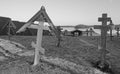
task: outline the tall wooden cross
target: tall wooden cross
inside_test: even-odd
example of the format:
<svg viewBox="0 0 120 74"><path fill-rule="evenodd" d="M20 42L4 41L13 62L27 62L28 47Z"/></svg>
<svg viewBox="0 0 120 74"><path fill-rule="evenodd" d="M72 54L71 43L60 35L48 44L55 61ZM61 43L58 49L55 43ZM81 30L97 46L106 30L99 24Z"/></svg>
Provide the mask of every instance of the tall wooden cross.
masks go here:
<svg viewBox="0 0 120 74"><path fill-rule="evenodd" d="M106 41L107 31L109 30L109 26L107 26L107 22L111 20L111 18L107 17L107 14L102 14L102 18L98 18L98 21L101 22L102 22L102 26L95 25L94 28L95 29L101 29L101 65L103 68L105 63L106 49Z"/></svg>

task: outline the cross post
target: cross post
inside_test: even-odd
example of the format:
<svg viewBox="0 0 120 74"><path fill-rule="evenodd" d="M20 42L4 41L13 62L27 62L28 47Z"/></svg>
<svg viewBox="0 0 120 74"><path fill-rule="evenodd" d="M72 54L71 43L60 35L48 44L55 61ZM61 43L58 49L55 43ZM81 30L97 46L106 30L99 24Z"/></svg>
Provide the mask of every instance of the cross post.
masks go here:
<svg viewBox="0 0 120 74"><path fill-rule="evenodd" d="M8 36L8 40L11 40L11 31L12 25L11 27L10 22L8 22L8 27L7 25L8 31L7 32Z"/></svg>
<svg viewBox="0 0 120 74"><path fill-rule="evenodd" d="M107 14L102 14L102 18L98 18L98 22L102 22L102 26L98 26L96 25L95 24L94 29L101 29L101 57L100 55L101 59L101 65L103 68L105 63L106 49L106 41L107 31L109 30L109 26L107 26L107 22L111 20L111 18L107 17Z"/></svg>

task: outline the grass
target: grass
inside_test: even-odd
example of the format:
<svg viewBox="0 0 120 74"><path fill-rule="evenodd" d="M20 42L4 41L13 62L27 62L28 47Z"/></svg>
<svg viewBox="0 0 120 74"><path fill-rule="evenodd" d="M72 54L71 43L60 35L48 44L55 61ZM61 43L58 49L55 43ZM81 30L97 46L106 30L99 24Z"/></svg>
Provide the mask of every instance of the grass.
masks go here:
<svg viewBox="0 0 120 74"><path fill-rule="evenodd" d="M63 41L61 43L61 47L56 47L56 38L53 36L43 36L42 47L45 48L45 55L48 56L58 57L69 60L70 61L80 64L81 64L81 59L86 60L98 60L99 54L97 50L97 47L88 46L83 43L79 41L79 37L71 37L67 36L63 37ZM33 50L35 49L31 47L31 43L32 41L36 41L36 36L15 36L11 38L11 40L22 44L27 47L26 50ZM4 36L0 38L8 39L8 38ZM86 65L85 63L84 65Z"/></svg>
<svg viewBox="0 0 120 74"><path fill-rule="evenodd" d="M80 64L86 66L91 66L90 62L97 61L99 60L99 57L100 55L97 48L98 40L96 40L100 37L89 37L85 36L77 37L64 36L62 40L61 45L60 47L56 47L56 38L53 36L43 36L42 45L43 48L45 48L45 54L46 56L59 57L75 63L78 64ZM120 40L115 37L113 40L114 41L110 41L108 37L107 44L107 49L109 49L109 50L112 55L109 57L107 57L107 60L112 63L112 64L115 69L115 70L119 71L120 70L119 67L120 69L119 65L120 67L119 63L120 65L119 61L120 63L119 56L119 51L120 45L119 47ZM31 47L31 42L34 41L35 43L36 39L36 36L14 36L10 39L13 41L23 44L25 47L26 45L26 50L33 50L35 49ZM90 43L95 45L96 47L93 46L89 46L79 40L80 39L82 39ZM5 36L1 36L0 38L7 39L9 39ZM117 56L116 54L117 52Z"/></svg>

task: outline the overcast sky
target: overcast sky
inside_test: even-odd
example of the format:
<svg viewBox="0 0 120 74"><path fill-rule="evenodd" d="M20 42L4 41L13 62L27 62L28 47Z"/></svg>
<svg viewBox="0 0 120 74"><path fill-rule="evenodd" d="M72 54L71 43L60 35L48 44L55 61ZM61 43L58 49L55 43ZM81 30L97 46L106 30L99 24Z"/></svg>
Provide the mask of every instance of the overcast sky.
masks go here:
<svg viewBox="0 0 120 74"><path fill-rule="evenodd" d="M29 20L37 11L39 11L42 5L45 6L47 12L49 16L55 25L72 25L83 24L92 25L96 24L100 24L102 23L98 23L98 17L101 17L102 15L102 13L108 13L108 16L112 18L114 24L120 24L120 0L0 0L0 16L3 16L12 18L14 20L25 21L25 22Z"/></svg>

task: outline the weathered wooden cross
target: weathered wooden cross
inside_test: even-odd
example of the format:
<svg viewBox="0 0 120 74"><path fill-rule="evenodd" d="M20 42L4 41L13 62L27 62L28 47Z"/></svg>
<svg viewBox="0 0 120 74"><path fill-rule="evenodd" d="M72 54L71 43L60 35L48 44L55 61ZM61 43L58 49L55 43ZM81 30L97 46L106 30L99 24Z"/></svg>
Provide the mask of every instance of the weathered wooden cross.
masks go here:
<svg viewBox="0 0 120 74"><path fill-rule="evenodd" d="M91 27L89 31L90 32L90 36L92 36L93 30Z"/></svg>
<svg viewBox="0 0 120 74"><path fill-rule="evenodd" d="M43 30L48 30L44 25L44 20L40 19L42 20L40 20L38 25L29 27L30 28L37 29L38 31L37 32L37 36L36 45L34 42L32 45L35 49L35 56L34 61L34 65L37 65L38 64L40 59L42 56L43 54L44 56L45 50L46 49L42 48L42 42Z"/></svg>
<svg viewBox="0 0 120 74"><path fill-rule="evenodd" d="M11 39L12 34L11 36L11 31L12 29L13 33L15 33L13 29L13 28L16 29L16 26L15 25L9 17L7 24L8 31L7 35L8 33L8 40L12 40Z"/></svg>
<svg viewBox="0 0 120 74"><path fill-rule="evenodd" d="M101 22L102 22L102 26L95 25L94 28L95 29L101 29L101 65L103 68L105 63L106 49L106 40L107 32L109 29L109 25L108 27L107 22L111 20L111 18L107 17L107 14L102 14L102 18L98 18L98 21Z"/></svg>
<svg viewBox="0 0 120 74"><path fill-rule="evenodd" d="M117 35L117 37L119 37L119 33L120 29L118 26L116 29L117 33L116 31Z"/></svg>
<svg viewBox="0 0 120 74"><path fill-rule="evenodd" d="M89 32L88 28L86 31L86 35L88 36Z"/></svg>
<svg viewBox="0 0 120 74"><path fill-rule="evenodd" d="M58 34L61 35L62 31L61 32L62 28L59 26L57 26ZM58 38L57 47L60 47L60 43L62 39L61 36Z"/></svg>
<svg viewBox="0 0 120 74"><path fill-rule="evenodd" d="M45 51L43 47L42 49L41 43L42 45L42 37L43 29L45 29L44 26L44 22L47 22L51 27L53 31L54 29L55 35L56 33L58 37L58 35L56 29L52 22L47 14L44 6L42 6L40 10L40 11L37 12L24 26L17 31L17 33L21 32L26 30L26 28L33 28L38 30L37 33L37 39L36 43L38 44L32 43L32 46L36 47L35 48L35 52L34 65L40 64L39 63L40 59L42 56L42 54L43 56ZM33 25L31 24L35 22L36 21L40 22L39 23L39 25Z"/></svg>
<svg viewBox="0 0 120 74"><path fill-rule="evenodd" d="M109 23L110 29L110 38L111 42L112 40L113 35L112 37L112 31L114 27L114 25L111 19L110 21L110 25Z"/></svg>

